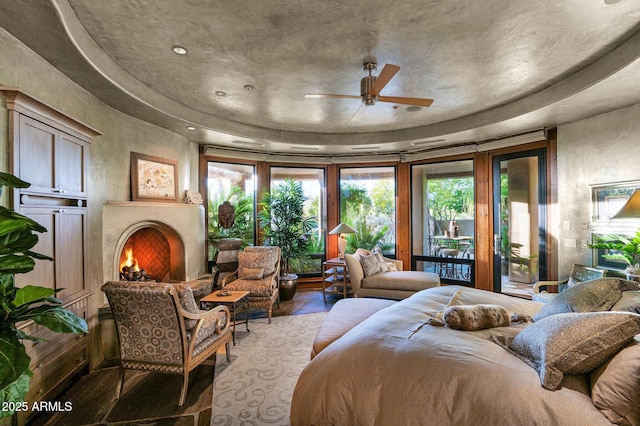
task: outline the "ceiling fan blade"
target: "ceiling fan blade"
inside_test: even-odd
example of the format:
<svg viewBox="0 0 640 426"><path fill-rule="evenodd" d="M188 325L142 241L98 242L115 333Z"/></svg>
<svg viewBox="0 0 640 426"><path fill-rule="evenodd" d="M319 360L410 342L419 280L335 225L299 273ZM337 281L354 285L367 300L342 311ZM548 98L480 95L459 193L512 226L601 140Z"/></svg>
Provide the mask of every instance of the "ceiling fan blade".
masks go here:
<svg viewBox="0 0 640 426"><path fill-rule="evenodd" d="M385 64L385 65L380 73L370 91L370 94L375 96L379 95L380 91L384 88L400 69L399 66L389 64Z"/></svg>
<svg viewBox="0 0 640 426"><path fill-rule="evenodd" d="M365 111L366 107L365 103L363 102L356 111L351 118L350 121L356 121L362 116L364 111Z"/></svg>
<svg viewBox="0 0 640 426"><path fill-rule="evenodd" d="M388 96L378 96L378 101L383 102L395 103L400 104L412 105L416 106L429 107L434 101L433 99L419 98L398 97Z"/></svg>
<svg viewBox="0 0 640 426"><path fill-rule="evenodd" d="M355 95L350 95L330 94L307 94L306 93L305 98L344 98L357 99L361 99L361 96Z"/></svg>

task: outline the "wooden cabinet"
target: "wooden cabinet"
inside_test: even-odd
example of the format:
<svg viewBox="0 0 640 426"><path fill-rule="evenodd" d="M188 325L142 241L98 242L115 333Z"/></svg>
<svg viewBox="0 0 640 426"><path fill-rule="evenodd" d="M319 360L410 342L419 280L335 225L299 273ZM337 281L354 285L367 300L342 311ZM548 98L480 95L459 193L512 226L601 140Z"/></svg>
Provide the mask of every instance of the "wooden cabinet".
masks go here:
<svg viewBox="0 0 640 426"><path fill-rule="evenodd" d="M15 88L1 87L9 112L9 125L11 172L32 185L28 188L13 190L13 209L35 220L46 228L47 232L39 234L39 240L33 251L53 257L53 261L37 260L35 269L27 274L17 274L16 281L17 286L35 285L62 290L58 295L66 307L85 319L89 317L89 296L87 268L87 212L87 182L88 150L92 139L100 133ZM41 342L25 341L26 350L31 359L30 369L34 373L26 399L30 407L34 402L53 400L69 381L88 367L88 336L56 333L31 321L19 324L20 331L46 339ZM25 423L27 413L20 413L17 417L18 424Z"/></svg>
<svg viewBox="0 0 640 426"><path fill-rule="evenodd" d="M322 265L323 289L323 298L326 303L326 294L341 294L345 299L352 291L349 281L349 277L344 259L334 258L324 262Z"/></svg>
<svg viewBox="0 0 640 426"><path fill-rule="evenodd" d="M20 191L23 194L30 194L61 197L86 199L86 165L88 156L87 141L27 116L20 114L15 124L20 132L14 140L14 173L32 185L28 188Z"/></svg>
<svg viewBox="0 0 640 426"><path fill-rule="evenodd" d="M35 269L27 274L20 274L16 276L16 282L19 287L30 284L56 289L60 288L64 289L58 295L64 302L69 301L81 295L85 290L85 284L87 280L86 249L87 209L80 207L50 207L28 206L23 205L19 212L31 218L47 228L47 232L39 235L39 241L33 250L51 257L55 261L37 260Z"/></svg>

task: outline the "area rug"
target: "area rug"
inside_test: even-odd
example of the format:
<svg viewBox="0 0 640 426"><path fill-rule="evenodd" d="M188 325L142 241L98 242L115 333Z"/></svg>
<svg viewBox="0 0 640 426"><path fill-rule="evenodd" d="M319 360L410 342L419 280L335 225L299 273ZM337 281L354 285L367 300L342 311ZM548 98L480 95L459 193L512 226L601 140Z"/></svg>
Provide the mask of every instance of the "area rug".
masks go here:
<svg viewBox="0 0 640 426"><path fill-rule="evenodd" d="M309 361L312 343L316 333L327 314L327 312L273 318L269 325L266 318L251 320L249 326L250 332L246 333L244 324L238 325L236 336L236 346L231 346L231 362L227 364L225 356L218 356L215 373L213 394L212 425L289 425L289 413L293 390L299 374Z"/></svg>

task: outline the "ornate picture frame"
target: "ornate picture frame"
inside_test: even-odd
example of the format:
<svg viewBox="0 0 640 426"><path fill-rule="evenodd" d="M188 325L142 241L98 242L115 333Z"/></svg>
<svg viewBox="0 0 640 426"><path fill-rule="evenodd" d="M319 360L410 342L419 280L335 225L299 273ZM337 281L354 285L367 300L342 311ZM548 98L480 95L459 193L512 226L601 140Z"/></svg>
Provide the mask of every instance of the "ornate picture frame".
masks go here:
<svg viewBox="0 0 640 426"><path fill-rule="evenodd" d="M595 185L591 185L592 197L592 221L595 223L602 223L611 221L612 217L619 211L640 184L639 180L617 182Z"/></svg>
<svg viewBox="0 0 640 426"><path fill-rule="evenodd" d="M131 152L131 175L132 201L178 202L178 161L151 156L139 153Z"/></svg>

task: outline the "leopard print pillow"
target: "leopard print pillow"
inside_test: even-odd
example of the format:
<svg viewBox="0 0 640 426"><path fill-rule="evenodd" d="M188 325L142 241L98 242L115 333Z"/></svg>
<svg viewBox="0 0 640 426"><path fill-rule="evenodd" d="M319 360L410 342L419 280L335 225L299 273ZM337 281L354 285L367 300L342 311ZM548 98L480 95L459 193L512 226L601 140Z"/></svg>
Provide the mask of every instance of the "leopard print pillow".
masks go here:
<svg viewBox="0 0 640 426"><path fill-rule="evenodd" d="M443 318L446 325L452 329L470 331L480 330L490 328L508 326L511 324L511 316L507 309L499 305L485 304L480 304L476 305L461 305L448 307L444 312Z"/></svg>

